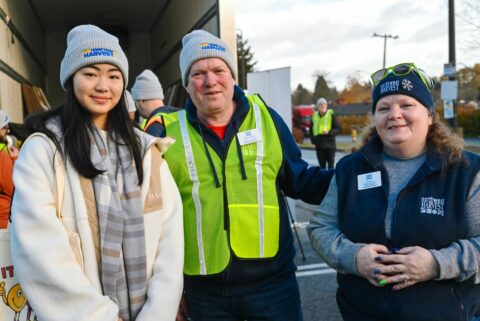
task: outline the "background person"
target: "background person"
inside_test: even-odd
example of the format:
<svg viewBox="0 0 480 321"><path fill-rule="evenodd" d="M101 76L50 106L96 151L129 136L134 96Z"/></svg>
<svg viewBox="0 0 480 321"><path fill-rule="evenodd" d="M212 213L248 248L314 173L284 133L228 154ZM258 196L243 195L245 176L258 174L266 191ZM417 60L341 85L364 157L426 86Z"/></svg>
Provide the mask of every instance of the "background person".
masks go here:
<svg viewBox="0 0 480 321"><path fill-rule="evenodd" d="M129 117L124 96L128 78L128 61L116 38L94 25L81 25L72 29L67 36L67 49L60 68L61 85L66 91L64 104L57 109L28 118L25 126L32 132L38 132L25 141L14 171L15 193L12 206L11 251L16 274L31 305L40 320L64 321L69 320L109 321L174 320L182 290L183 240L181 199L160 149L167 140L157 139L133 128ZM63 186L57 186L61 176L64 180ZM57 156L64 160L59 165Z"/></svg>
<svg viewBox="0 0 480 321"><path fill-rule="evenodd" d="M335 136L339 133L340 127L335 117L332 109L328 109L328 104L326 99L322 97L317 100L316 109L312 116L311 128L310 132L312 142L315 146L318 161L321 168L327 168L331 169L334 168L336 147L336 140Z"/></svg>
<svg viewBox="0 0 480 321"><path fill-rule="evenodd" d="M135 102L131 94L128 90L125 90L125 97L127 105L128 112L130 120L133 122L135 121L135 115L137 110Z"/></svg>
<svg viewBox="0 0 480 321"><path fill-rule="evenodd" d="M364 136L364 144L361 149L339 161L327 195L307 228L313 246L326 261L338 271L337 303L344 320L407 320L411 321L430 320L474 320L474 313L480 305L480 173L480 156L462 150L462 143L435 115L434 102L429 90L433 87L430 78L413 64L401 64L373 73L372 112L375 120Z"/></svg>
<svg viewBox="0 0 480 321"><path fill-rule="evenodd" d="M141 127L147 133L157 137L165 137L165 122L168 122L171 118L167 115L181 109L164 104L164 95L162 86L157 76L150 70L146 69L141 74L137 76L134 86L132 88L132 96L136 103L140 115L145 119Z"/></svg>
<svg viewBox="0 0 480 321"><path fill-rule="evenodd" d="M295 273L293 237L283 193L290 197L299 198L310 203L319 204L327 189L332 172L315 167L308 168L287 126L279 115L265 104L258 95L246 96L243 90L234 84L237 76L233 54L225 42L203 30L196 30L183 37L180 64L183 85L189 95L185 110L173 114L178 119L167 126L168 135L177 139L165 155L181 194L184 205L185 251L185 299L193 321L242 320L298 321L302 319L299 291ZM183 304L177 320L182 320L185 306Z"/></svg>
<svg viewBox="0 0 480 321"><path fill-rule="evenodd" d="M18 149L12 146L9 146L7 139L7 135L9 131L9 118L6 112L0 110L0 229L4 229L7 228L12 196L14 188L12 176L14 163L18 156Z"/></svg>

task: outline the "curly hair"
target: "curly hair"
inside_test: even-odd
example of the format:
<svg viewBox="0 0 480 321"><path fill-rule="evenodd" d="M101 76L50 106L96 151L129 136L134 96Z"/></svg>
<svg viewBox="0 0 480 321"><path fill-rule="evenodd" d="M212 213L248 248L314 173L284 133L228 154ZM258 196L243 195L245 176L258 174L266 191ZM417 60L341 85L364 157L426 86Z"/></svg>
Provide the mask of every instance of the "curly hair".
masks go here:
<svg viewBox="0 0 480 321"><path fill-rule="evenodd" d="M457 135L440 120L438 115L434 113L432 115L432 123L429 127L426 139L427 150L437 153L442 158L442 168L443 170L450 166L459 164L464 161L463 157L464 141ZM370 123L366 126L362 132L362 140L358 148L360 148L375 137L379 137L378 136L373 117L371 117Z"/></svg>

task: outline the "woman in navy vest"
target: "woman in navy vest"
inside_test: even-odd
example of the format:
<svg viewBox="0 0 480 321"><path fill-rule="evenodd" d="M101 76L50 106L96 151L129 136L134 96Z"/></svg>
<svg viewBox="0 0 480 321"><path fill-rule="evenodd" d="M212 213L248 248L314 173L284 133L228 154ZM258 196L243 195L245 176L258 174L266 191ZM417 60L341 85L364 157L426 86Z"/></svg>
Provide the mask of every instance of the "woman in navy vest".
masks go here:
<svg viewBox="0 0 480 321"><path fill-rule="evenodd" d="M373 123L364 133L363 145L360 150L343 158L338 164L327 195L312 219L308 231L313 246L327 263L338 271L337 303L344 320L367 321L380 320L417 321L476 320L480 304L480 156L463 150L463 141L451 132L438 118L430 91L434 87L431 79L413 64L406 63L380 70L373 74L372 110Z"/></svg>

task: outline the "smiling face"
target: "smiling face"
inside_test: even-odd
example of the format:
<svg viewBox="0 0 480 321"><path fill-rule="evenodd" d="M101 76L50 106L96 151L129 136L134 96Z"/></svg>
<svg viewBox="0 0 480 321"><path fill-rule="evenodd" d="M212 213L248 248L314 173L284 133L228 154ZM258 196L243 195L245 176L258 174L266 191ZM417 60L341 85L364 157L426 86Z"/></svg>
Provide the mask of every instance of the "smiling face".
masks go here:
<svg viewBox="0 0 480 321"><path fill-rule="evenodd" d="M92 120L97 127L101 129L106 129L108 117L108 113L117 105L123 94L124 82L122 73L116 66L108 64L95 64L80 69L73 75L73 86L75 95L80 105L84 108L91 114Z"/></svg>
<svg viewBox="0 0 480 321"><path fill-rule="evenodd" d="M395 157L408 158L416 156L422 153L425 149L428 130L433 121L432 116L428 109L415 99L405 95L390 95L381 98L377 104L374 116L376 130L383 143L384 151L388 154Z"/></svg>
<svg viewBox="0 0 480 321"><path fill-rule="evenodd" d="M20 285L21 284L15 284L9 291L7 299L7 302L10 308L16 312L20 312L23 309L27 302L27 299L23 293L23 291Z"/></svg>
<svg viewBox="0 0 480 321"><path fill-rule="evenodd" d="M197 114L200 120L212 125L225 125L230 119L233 114L234 108L233 95L234 91L235 81L229 68L225 62L218 58L206 58L193 63L188 74L188 83L186 90L197 109Z"/></svg>

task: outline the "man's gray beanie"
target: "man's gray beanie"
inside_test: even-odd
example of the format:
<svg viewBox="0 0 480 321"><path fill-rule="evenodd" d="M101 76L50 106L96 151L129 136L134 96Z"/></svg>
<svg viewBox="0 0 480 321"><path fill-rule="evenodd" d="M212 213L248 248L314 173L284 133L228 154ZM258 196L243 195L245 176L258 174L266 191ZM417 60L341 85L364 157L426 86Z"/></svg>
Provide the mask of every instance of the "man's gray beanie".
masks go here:
<svg viewBox="0 0 480 321"><path fill-rule="evenodd" d="M136 77L136 81L131 89L132 96L134 100L139 100L164 99L163 89L159 80L157 76L150 70L146 69L140 74Z"/></svg>
<svg viewBox="0 0 480 321"><path fill-rule="evenodd" d="M186 87L188 82L188 74L193 63L199 60L207 58L218 58L223 60L231 70L234 79L238 79L237 74L236 62L234 61L234 57L228 45L221 39L203 30L195 30L183 36L182 43L183 47L180 53L180 67L183 87Z"/></svg>
<svg viewBox="0 0 480 321"><path fill-rule="evenodd" d="M131 94L128 90L125 90L124 94L125 94L126 103L127 107L129 113L136 112L137 108L136 107L135 102Z"/></svg>
<svg viewBox="0 0 480 321"><path fill-rule="evenodd" d="M128 83L128 60L119 43L118 38L93 25L81 25L71 29L67 36L67 47L64 58L61 63L60 72L60 79L62 87L65 89L68 80L78 69L94 64L105 63L115 65L123 73L125 88Z"/></svg>

